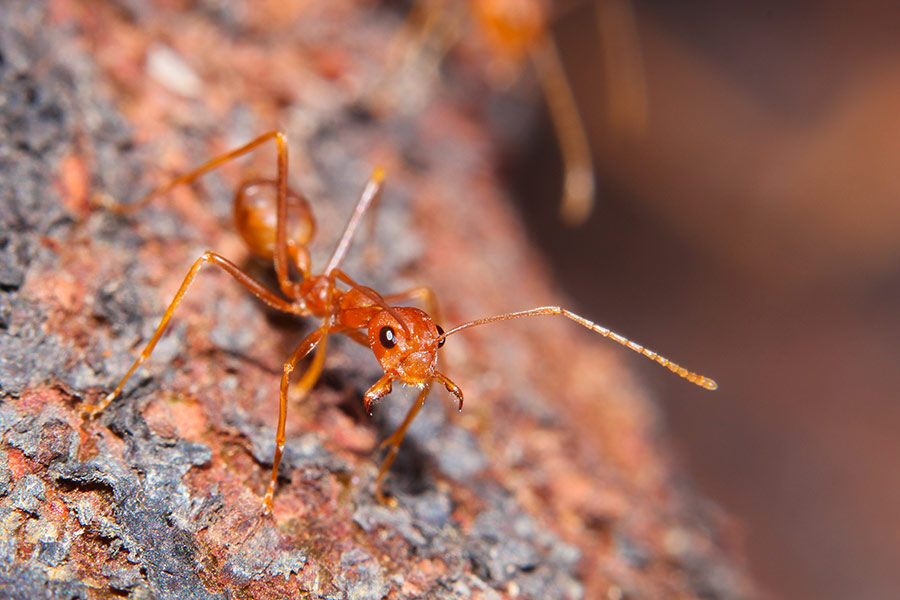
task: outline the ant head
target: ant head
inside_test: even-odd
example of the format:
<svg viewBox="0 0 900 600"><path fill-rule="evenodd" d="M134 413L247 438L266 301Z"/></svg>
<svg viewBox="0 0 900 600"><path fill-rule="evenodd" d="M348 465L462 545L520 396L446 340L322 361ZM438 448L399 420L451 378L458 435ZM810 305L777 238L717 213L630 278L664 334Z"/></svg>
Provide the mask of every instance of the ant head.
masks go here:
<svg viewBox="0 0 900 600"><path fill-rule="evenodd" d="M406 384L422 388L430 387L434 381L442 384L446 390L455 396L461 411L464 399L461 389L444 375L436 371L437 350L444 345L445 335L443 329L426 313L418 309L409 307L390 307L390 310L382 310L371 317L368 326L368 342L385 373L365 394L366 409L371 414L374 402L391 392L393 381L398 380Z"/></svg>
<svg viewBox="0 0 900 600"><path fill-rule="evenodd" d="M444 375L436 371L437 350L444 345L445 333L425 311L410 307L390 306L373 290L355 284L342 298L340 317L341 324L348 329L367 328L368 343L385 374L365 393L366 410L371 414L373 405L377 400L391 392L393 381L398 380L403 383L421 388L430 387L436 380L457 398L460 410L463 403L462 391Z"/></svg>
<svg viewBox="0 0 900 600"><path fill-rule="evenodd" d="M368 336L369 344L386 375L410 385L421 386L434 378L437 359L437 349L443 345L443 330L435 324L429 315L421 310L410 307L392 307L391 311L381 310L370 319L368 326Z"/></svg>
<svg viewBox="0 0 900 600"><path fill-rule="evenodd" d="M558 306L550 306L503 314L468 322L445 332L425 313L418 309L406 307L390 307L383 303L376 303L366 294L370 303L364 307L368 321L368 342L385 373L365 394L366 409L370 412L374 402L391 391L392 382L396 380L419 387L427 387L437 381L458 398L460 411L463 403L463 395L458 386L436 370L437 352L448 336L469 328L500 321L537 316L563 316L654 361L681 377L708 390L718 389L715 381L686 369L658 354L610 330Z"/></svg>

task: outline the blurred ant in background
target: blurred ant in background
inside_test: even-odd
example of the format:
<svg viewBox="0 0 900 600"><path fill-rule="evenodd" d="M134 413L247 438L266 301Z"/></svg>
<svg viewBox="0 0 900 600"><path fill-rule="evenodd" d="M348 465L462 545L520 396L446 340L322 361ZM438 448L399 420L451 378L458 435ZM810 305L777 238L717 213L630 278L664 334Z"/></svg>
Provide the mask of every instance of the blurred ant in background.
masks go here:
<svg viewBox="0 0 900 600"><path fill-rule="evenodd" d="M595 195L595 175L587 133L553 34L553 24L576 6L552 5L546 0L420 0L413 4L402 31L396 37L389 53L393 73L410 70L436 77L438 64L464 36L475 35L485 48L487 78L494 88L505 89L518 80L529 62L532 66L543 93L562 156L564 179L560 212L562 218L568 225L580 225L592 212ZM607 84L608 118L613 130L630 137L645 132L647 121L647 101L646 86L635 14L629 0L595 0L593 4L601 46L604 72Z"/></svg>

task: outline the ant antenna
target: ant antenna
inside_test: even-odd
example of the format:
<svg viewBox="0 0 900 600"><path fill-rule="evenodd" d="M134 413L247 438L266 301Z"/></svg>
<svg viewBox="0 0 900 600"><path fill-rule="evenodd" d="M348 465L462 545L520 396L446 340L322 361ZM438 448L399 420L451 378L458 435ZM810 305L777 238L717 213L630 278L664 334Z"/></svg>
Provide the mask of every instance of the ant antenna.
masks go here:
<svg viewBox="0 0 900 600"><path fill-rule="evenodd" d="M660 355L606 328L596 324L572 312L557 306L548 306L523 311L513 312L476 320L458 326L442 334L435 340L434 345L440 345L446 337L467 328L478 326L493 322L544 315L563 316L644 356L656 362L681 377L699 386L709 390L715 390L718 386L714 380L688 370Z"/></svg>

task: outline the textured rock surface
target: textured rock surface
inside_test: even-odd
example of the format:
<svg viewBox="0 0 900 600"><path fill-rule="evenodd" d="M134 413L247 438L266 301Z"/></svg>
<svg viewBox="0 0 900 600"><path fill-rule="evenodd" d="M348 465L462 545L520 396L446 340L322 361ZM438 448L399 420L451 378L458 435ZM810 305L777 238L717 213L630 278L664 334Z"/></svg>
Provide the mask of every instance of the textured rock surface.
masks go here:
<svg viewBox="0 0 900 600"><path fill-rule="evenodd" d="M265 279L266 267L252 262L227 224L231 190L244 167L225 169L127 219L91 209L90 195L99 191L129 202L165 178L157 166L180 170L268 129L284 126L292 140L292 180L312 197L320 226L314 256L320 265L372 164L385 164L391 174L371 252L356 252L346 269L367 285L390 292L417 282L432 282L442 298L447 323L554 300L548 281L503 202L491 169L494 159L474 105L433 99L417 112L403 112L403 96L387 108L373 108L385 46L401 17L387 8L338 2L323 6L202 2L184 13L150 3L6 2L0 26L0 531L0 596L16 598L443 598L745 597L749 593L726 521L687 490L665 463L652 407L603 346L565 324L546 322L488 329L447 342L443 367L467 392L466 414L448 416L450 401L437 392L414 424L387 484L398 505L381 507L373 498L377 442L401 420L413 396L397 392L379 404L373 426L361 409L361 394L381 374L371 355L350 343L335 342L321 382L307 402L290 405L287 448L272 518L261 518L261 499L271 462L280 364L310 325L270 313L224 275L202 275L183 304L168 335L116 402L97 421L83 421L79 406L97 400L123 375L192 261L206 248L214 248ZM485 92L459 72L455 76L473 98ZM269 156L262 152L252 168L272 169ZM422 77L422 88L441 90L444 84Z"/></svg>

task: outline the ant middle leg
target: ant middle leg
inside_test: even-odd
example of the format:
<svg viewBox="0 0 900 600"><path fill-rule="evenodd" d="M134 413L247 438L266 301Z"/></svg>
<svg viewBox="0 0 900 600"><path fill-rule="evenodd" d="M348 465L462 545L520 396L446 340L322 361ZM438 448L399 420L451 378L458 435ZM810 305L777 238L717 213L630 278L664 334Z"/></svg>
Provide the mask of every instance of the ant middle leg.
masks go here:
<svg viewBox="0 0 900 600"><path fill-rule="evenodd" d="M112 392L108 394L96 405L90 405L85 408L91 417L94 417L105 409L121 392L127 382L138 367L150 356L159 340L165 331L177 307L183 298L194 279L204 264L211 263L222 268L252 293L270 306L283 312L304 315L304 305L291 303L277 296L230 261L222 256L210 251L206 251L195 261L166 311L154 334L134 363Z"/></svg>
<svg viewBox="0 0 900 600"><path fill-rule="evenodd" d="M375 491L377 500L383 504L388 503L388 499L384 495L381 488L384 479L387 473L395 459L403 439L408 428L423 406L426 400L432 384L428 383L421 391L408 413L399 427L379 445L379 448L390 447L383 461L375 482L376 489Z"/></svg>

